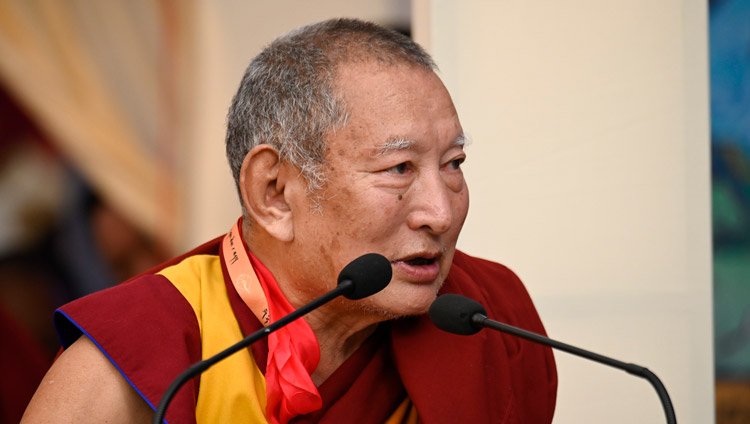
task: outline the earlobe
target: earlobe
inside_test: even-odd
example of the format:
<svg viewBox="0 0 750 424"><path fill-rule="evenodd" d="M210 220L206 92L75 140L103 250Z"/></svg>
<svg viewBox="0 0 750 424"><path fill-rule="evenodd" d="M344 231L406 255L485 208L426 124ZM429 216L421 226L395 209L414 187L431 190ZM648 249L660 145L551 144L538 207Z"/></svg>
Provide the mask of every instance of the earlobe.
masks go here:
<svg viewBox="0 0 750 424"><path fill-rule="evenodd" d="M284 165L279 159L278 151L270 145L263 144L255 147L246 155L241 168L239 179L239 185L243 203L247 212L252 220L254 226L258 226L271 236L283 242L293 241L294 235L292 212L286 198L287 180L287 172L283 169Z"/></svg>

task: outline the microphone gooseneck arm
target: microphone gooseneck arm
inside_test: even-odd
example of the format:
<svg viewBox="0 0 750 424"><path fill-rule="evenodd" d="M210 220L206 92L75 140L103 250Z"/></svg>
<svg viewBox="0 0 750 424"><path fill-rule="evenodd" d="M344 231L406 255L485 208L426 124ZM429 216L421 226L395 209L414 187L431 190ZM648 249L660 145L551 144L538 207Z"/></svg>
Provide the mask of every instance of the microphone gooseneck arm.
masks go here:
<svg viewBox="0 0 750 424"><path fill-rule="evenodd" d="M239 351L284 326L351 290L354 284L351 280L344 280L333 290L263 328L249 335L240 341L211 357L193 364L180 374L165 391L154 416L153 424L161 423L166 412L167 406L176 393L187 381L204 372L209 368L227 357Z"/></svg>
<svg viewBox="0 0 750 424"><path fill-rule="evenodd" d="M665 387L659 378L652 372L646 368L632 363L627 363L589 351L503 323L489 319L486 315L478 312L471 315L471 321L474 326L478 328L486 327L558 349L574 355L595 361L599 363L623 370L631 374L644 378L650 382L656 391L658 395L664 410L668 424L676 424L676 419L672 403Z"/></svg>

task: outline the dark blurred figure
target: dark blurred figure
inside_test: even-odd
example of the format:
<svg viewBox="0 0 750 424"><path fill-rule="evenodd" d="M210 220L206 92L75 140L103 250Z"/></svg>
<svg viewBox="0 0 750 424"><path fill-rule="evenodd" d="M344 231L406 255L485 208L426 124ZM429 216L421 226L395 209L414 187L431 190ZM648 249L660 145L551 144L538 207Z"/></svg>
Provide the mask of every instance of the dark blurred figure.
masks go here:
<svg viewBox="0 0 750 424"><path fill-rule="evenodd" d="M124 280L168 258L169 252L133 226L128 220L93 193L88 184L67 166L46 137L4 91L0 88L0 337L3 341L0 356L0 423L15 423L19 421L28 402L60 347L52 323L53 312L57 307L74 299Z"/></svg>

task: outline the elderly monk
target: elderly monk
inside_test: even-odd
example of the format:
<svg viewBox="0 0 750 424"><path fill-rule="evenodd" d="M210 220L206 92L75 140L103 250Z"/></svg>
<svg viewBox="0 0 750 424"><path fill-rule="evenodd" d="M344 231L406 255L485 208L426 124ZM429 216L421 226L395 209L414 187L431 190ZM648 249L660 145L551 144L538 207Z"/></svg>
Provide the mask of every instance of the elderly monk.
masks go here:
<svg viewBox="0 0 750 424"><path fill-rule="evenodd" d="M23 418L28 422L148 422L168 384L190 364L210 356L335 287L338 274L347 263L364 253L377 252L391 260L393 279L383 291L360 301L339 298L223 361L182 387L166 412L169 423L265 422L440 423L549 423L553 417L557 380L551 350L492 331L466 337L440 332L424 314L439 293L460 293L485 304L490 317L543 334L544 330L530 298L518 278L504 266L468 256L454 249L470 203L463 171L465 137L450 95L436 74L434 62L417 44L397 33L367 22L339 18L303 27L278 38L250 63L229 111L226 149L243 207L243 217L223 236L118 286L63 306L56 314L56 325L65 349L46 376Z"/></svg>

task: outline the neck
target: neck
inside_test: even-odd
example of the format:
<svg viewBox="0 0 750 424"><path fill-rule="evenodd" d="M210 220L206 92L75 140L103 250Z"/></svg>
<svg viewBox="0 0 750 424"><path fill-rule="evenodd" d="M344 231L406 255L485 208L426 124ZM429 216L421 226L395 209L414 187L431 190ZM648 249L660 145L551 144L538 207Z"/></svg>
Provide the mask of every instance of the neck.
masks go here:
<svg viewBox="0 0 750 424"><path fill-rule="evenodd" d="M378 323L388 318L377 314L366 313L360 306L354 306L351 300L339 298L304 316L316 336L320 349L320 360L318 366L311 376L315 384L319 386L354 353L375 330ZM252 231L246 223L243 227L244 237L248 247L255 255L274 275L276 282L286 298L294 308L298 308L325 293L325 285L308 290L312 282L300 283L303 277L289 273L288 247L278 242L263 231ZM333 289L334 279L329 288Z"/></svg>
<svg viewBox="0 0 750 424"><path fill-rule="evenodd" d="M378 323L359 323L345 317L331 313L332 307L324 307L309 314L305 318L315 334L320 348L320 361L317 368L311 376L315 384L319 386L329 377L349 358L376 329ZM343 302L341 298L332 302Z"/></svg>

